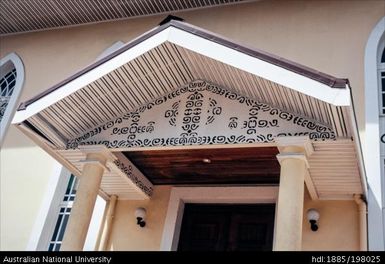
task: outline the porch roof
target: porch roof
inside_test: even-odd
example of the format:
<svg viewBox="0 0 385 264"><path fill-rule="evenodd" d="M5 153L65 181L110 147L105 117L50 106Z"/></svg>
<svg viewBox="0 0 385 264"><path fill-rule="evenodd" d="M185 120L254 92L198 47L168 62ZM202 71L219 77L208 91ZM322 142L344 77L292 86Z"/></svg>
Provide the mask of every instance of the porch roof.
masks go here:
<svg viewBox="0 0 385 264"><path fill-rule="evenodd" d="M364 174L348 80L334 77L259 50L248 48L205 30L183 22L172 20L166 24L159 26L128 43L116 51L94 63L39 95L21 104L14 118L13 122L54 156L80 175L81 166L71 159L72 151L66 149L67 143L100 125L157 99L195 80L202 79L241 95L314 121L331 128L334 132L337 140L342 140L344 147L348 142L349 162L334 168L343 170L333 176L343 187L346 174L343 169L353 166L351 173L354 182L342 197L358 192L357 186L362 186L361 192L365 191ZM342 193L337 189L331 192L325 191L325 198L331 198ZM328 158L323 155L321 162L327 162ZM333 186L333 178L327 186ZM318 186L325 186L323 180ZM328 143L333 149L333 141Z"/></svg>
<svg viewBox="0 0 385 264"><path fill-rule="evenodd" d="M351 105L350 91L348 80L334 77L259 50L247 48L210 32L180 21L171 20L169 23L159 26L128 43L116 51L85 68L42 93L21 104L12 123L19 123L27 119L32 123L38 119L50 122L61 128L57 136L63 141L78 136L99 123L104 122L156 99L169 92L196 79L206 80L256 100L329 125L335 126L338 137L349 137L352 133L346 125L347 114L343 107ZM102 112L95 115L89 115L89 108L97 108ZM77 118L69 118L68 112L76 112ZM74 104L74 102L85 102L81 106ZM48 113L53 111L57 114L52 115ZM113 106L108 102L114 101ZM118 98L125 98L124 102Z"/></svg>

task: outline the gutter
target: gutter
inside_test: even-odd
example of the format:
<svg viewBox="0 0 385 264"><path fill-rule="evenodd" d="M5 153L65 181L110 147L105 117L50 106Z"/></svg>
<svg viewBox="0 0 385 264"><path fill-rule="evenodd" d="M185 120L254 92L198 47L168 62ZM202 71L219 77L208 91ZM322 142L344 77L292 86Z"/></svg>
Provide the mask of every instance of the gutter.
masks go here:
<svg viewBox="0 0 385 264"><path fill-rule="evenodd" d="M367 205L365 201L363 199L361 195L355 195L354 197L355 201L357 204L358 208L359 220L359 224L360 228L359 231L360 251L368 251L368 241L367 236L368 238L367 229Z"/></svg>
<svg viewBox="0 0 385 264"><path fill-rule="evenodd" d="M364 195L357 195L359 194L354 195L354 199L357 204L358 208L359 220L359 233L360 251L368 251L368 236L367 213L367 203L366 201L368 196L368 192L367 179L365 165L363 161L363 156L362 147L361 141L359 136L356 115L355 116L353 97L351 90L347 84L347 87L350 91L351 106L350 108L350 116L353 128L353 136L355 144L356 152L358 156L358 164L360 172L361 178L362 186L364 190Z"/></svg>

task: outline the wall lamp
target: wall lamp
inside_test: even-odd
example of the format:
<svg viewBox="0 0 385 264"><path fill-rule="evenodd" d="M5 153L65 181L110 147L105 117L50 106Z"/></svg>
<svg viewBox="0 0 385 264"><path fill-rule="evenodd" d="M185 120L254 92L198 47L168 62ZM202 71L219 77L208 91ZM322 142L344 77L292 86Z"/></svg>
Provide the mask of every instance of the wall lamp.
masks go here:
<svg viewBox="0 0 385 264"><path fill-rule="evenodd" d="M317 231L318 230L318 226L317 221L319 220L320 216L319 212L316 209L312 208L307 211L307 218L310 223L312 232L313 231Z"/></svg>
<svg viewBox="0 0 385 264"><path fill-rule="evenodd" d="M137 220L137 224L141 227L144 227L146 224L145 219L146 221L146 209L142 207L140 207L135 210L135 216Z"/></svg>

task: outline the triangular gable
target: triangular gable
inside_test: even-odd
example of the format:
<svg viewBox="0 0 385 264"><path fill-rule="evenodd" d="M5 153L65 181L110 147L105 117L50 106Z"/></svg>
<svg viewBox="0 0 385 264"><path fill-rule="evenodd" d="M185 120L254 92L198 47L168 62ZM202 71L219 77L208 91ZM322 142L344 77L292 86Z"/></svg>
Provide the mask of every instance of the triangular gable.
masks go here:
<svg viewBox="0 0 385 264"><path fill-rule="evenodd" d="M198 145L209 144L227 144L265 142L273 142L276 137L283 136L293 136L308 135L312 140L325 139L335 139L335 134L330 127L316 122L247 98L236 93L204 81L195 81L133 111L106 123L86 133L82 136L68 142L67 148L75 148L80 144L103 144L110 148Z"/></svg>
<svg viewBox="0 0 385 264"><path fill-rule="evenodd" d="M351 105L349 85L347 79L339 79L273 55L260 51L247 48L212 33L186 23L172 20L168 23L153 29L140 36L109 55L88 66L72 76L31 99L22 103L12 122L20 123L47 108L54 105L58 102L133 60L166 43L172 44L184 49L229 66L291 89L296 92L306 95L335 106L347 106Z"/></svg>

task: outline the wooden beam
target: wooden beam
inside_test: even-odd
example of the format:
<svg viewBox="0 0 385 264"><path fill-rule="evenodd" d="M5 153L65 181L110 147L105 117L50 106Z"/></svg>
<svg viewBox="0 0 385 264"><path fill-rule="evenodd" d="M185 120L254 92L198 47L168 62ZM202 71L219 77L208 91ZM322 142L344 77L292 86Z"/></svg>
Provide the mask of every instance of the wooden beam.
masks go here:
<svg viewBox="0 0 385 264"><path fill-rule="evenodd" d="M305 183L307 187L309 193L312 200L318 200L319 198L318 194L315 187L312 179L309 172L308 171L305 175Z"/></svg>

